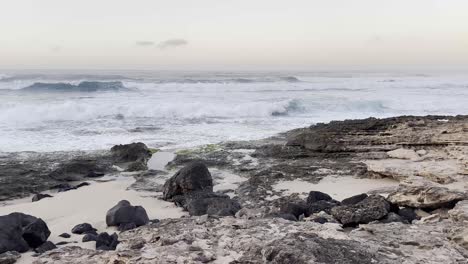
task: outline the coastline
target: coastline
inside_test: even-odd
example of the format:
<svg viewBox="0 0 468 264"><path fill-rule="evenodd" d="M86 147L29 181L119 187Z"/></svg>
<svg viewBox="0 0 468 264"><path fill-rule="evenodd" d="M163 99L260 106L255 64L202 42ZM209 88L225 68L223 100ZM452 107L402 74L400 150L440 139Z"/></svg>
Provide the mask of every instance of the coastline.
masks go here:
<svg viewBox="0 0 468 264"><path fill-rule="evenodd" d="M387 228L394 229L398 223L361 224L349 234L340 235L340 224L336 222L326 223L322 225L311 220L288 221L281 218L264 217L288 203L296 203L307 196L307 192L315 190L327 193L337 200L362 193L386 195L401 192L401 188L408 186L419 186L443 190L436 199L444 199L455 191L468 194L468 116L438 116L408 117L339 121L291 130L268 139L240 142L226 142L189 149L157 152L146 161L148 170L129 172L121 172L114 167L102 178L71 177L59 178L76 184L87 180L92 185L59 193L53 192L51 197L32 203L24 198L17 203L0 207L0 216L17 210L42 218L50 227L52 234L49 240L55 243L61 241L56 235L70 230L74 225L84 222L89 222L100 231L116 231L115 227L108 229L104 221L105 211L120 200L128 199L132 204L144 206L151 218L159 218L162 224L146 226L120 233L122 240L117 251L132 251L130 259L137 256L158 263L165 257L183 253L186 247L174 244L167 244L168 249L175 250L163 254L153 247L160 244L146 240L147 247L131 250L133 243L137 236L176 232L178 227L181 236L197 226L209 226L217 231L204 240L218 243L220 238L216 232L223 232L222 226L241 225L250 225L253 234L267 238L265 233L257 229L259 225L272 225L281 230L276 234L286 240L294 233L287 226L304 233L306 229L322 238L330 238L359 244L356 250L365 255L369 253L364 247L374 239L361 233L367 228L374 228L376 233L389 234ZM379 241L372 257L383 263L395 263L404 258L413 264L421 260L435 264L438 258L430 258L430 254L438 254L447 263L456 263L458 256L468 257L468 237L461 236L451 239L452 233L461 234L468 232L467 218L457 222L449 217L456 206L451 204L449 208L439 211L418 208L428 215L422 213L417 225L407 224L399 227L403 231L416 225L421 235L429 236L417 245L405 244L392 259L381 251L399 239L406 239L405 234L396 234L392 241ZM200 217L190 216L170 202L161 200L163 185L177 170L194 161L201 161L207 165L213 177L214 191L225 193L242 205L244 217L206 218L200 223ZM205 257L215 263L229 263L256 258L243 248L230 244L231 251L218 255L219 247L199 246ZM94 247L86 242L83 251L73 246L83 246L82 242L47 252L35 259L39 262L58 257L59 252L66 253L63 260L91 255ZM431 246L429 230L437 230L451 227L457 229L433 235L444 247L429 250L424 248ZM102 159L106 162L93 162L93 166L109 169L109 154L92 155L92 159ZM115 259L114 251L98 252L94 261ZM405 202L414 202L416 193L404 193ZM204 261L187 254L186 259L196 263ZM406 253L416 249L418 253L411 257ZM72 155L66 162L76 162L76 156ZM262 243L250 241L262 248ZM153 251L159 253L146 258ZM464 203L458 197L455 203ZM47 184L39 190L47 190ZM227 226L225 232L232 232ZM292 250L284 246L283 250ZM72 203L74 208L67 208ZM53 174L56 169L48 172Z"/></svg>

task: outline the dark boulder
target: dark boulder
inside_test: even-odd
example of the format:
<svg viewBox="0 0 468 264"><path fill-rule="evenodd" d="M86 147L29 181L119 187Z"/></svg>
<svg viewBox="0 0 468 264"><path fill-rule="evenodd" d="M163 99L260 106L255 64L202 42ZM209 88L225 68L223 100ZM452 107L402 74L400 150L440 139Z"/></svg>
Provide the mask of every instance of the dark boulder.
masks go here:
<svg viewBox="0 0 468 264"><path fill-rule="evenodd" d="M69 163L60 164L58 168L57 168L49 174L49 178L50 177L56 180L63 181L77 181L81 180L86 177L92 172L97 173L101 173L110 169L110 166L107 164L101 164L97 161L93 159L77 159L67 162Z"/></svg>
<svg viewBox="0 0 468 264"><path fill-rule="evenodd" d="M294 216L296 219L297 221L301 215L308 216L308 205L305 203L296 203L286 202L288 203L283 203L280 207L279 215L286 215L290 214Z"/></svg>
<svg viewBox="0 0 468 264"><path fill-rule="evenodd" d="M198 216L208 214L208 215L225 216L232 216L236 214L241 208L240 204L235 200L231 199L228 195L210 192L198 192L196 193L192 193L185 197L185 209L193 216Z"/></svg>
<svg viewBox="0 0 468 264"><path fill-rule="evenodd" d="M47 198L54 197L48 194L42 194L38 193L40 194L35 194L32 198L32 202L35 202L41 200L45 198Z"/></svg>
<svg viewBox="0 0 468 264"><path fill-rule="evenodd" d="M83 242L98 241L97 240L98 235L89 233L87 234L85 234L82 239L82 243Z"/></svg>
<svg viewBox="0 0 468 264"><path fill-rule="evenodd" d="M50 234L50 232L45 222L41 219L28 215L20 213L13 213L5 216L0 216L0 254L9 251L25 252L31 248L35 248L41 245L46 241Z"/></svg>
<svg viewBox="0 0 468 264"><path fill-rule="evenodd" d="M369 196L365 193L360 194L356 195L355 195L345 199L341 201L341 205L353 205L358 203L367 198Z"/></svg>
<svg viewBox="0 0 468 264"><path fill-rule="evenodd" d="M319 201L330 201L333 199L328 194L318 191L311 191L308 196L307 201L307 203L313 203Z"/></svg>
<svg viewBox="0 0 468 264"><path fill-rule="evenodd" d="M40 246L34 249L35 252L41 254L46 252L57 248L55 244L49 241L47 241Z"/></svg>
<svg viewBox="0 0 468 264"><path fill-rule="evenodd" d="M93 228L91 224L87 223L81 223L83 224L79 224L74 227L73 228L71 231L73 234L83 234L96 232L97 229Z"/></svg>
<svg viewBox="0 0 468 264"><path fill-rule="evenodd" d="M418 216L413 208L410 208L406 207L398 210L398 215L402 217L404 219L410 223L412 223L413 220L419 220L420 218L420 216Z"/></svg>
<svg viewBox="0 0 468 264"><path fill-rule="evenodd" d="M65 241L61 241L57 243L56 242L56 246L66 245L67 244L71 243L73 242Z"/></svg>
<svg viewBox="0 0 468 264"><path fill-rule="evenodd" d="M175 196L182 195L186 195L192 192L198 191L213 192L213 182L212 177L207 167L203 163L199 162L194 162L189 164L180 170L173 176L164 184L163 196L165 200L170 200Z"/></svg>
<svg viewBox="0 0 468 264"><path fill-rule="evenodd" d="M71 236L71 235L67 233L63 233L59 235L59 237L66 238L70 238Z"/></svg>
<svg viewBox="0 0 468 264"><path fill-rule="evenodd" d="M142 161L146 163L151 157L152 153L144 143L139 142L135 143L112 146L111 151L114 161L114 162L119 163L125 163L138 161Z"/></svg>
<svg viewBox="0 0 468 264"><path fill-rule="evenodd" d="M46 242L51 233L47 225L42 219L38 218L33 222L26 226L23 230L23 237L30 247L33 248L39 247L41 245Z"/></svg>
<svg viewBox="0 0 468 264"><path fill-rule="evenodd" d="M118 237L119 236L115 233L114 233L111 235L105 232L102 232L104 233L100 233L97 237L96 244L96 249L99 250L115 250L117 245L119 244Z"/></svg>
<svg viewBox="0 0 468 264"><path fill-rule="evenodd" d="M108 226L119 226L122 224L129 224L133 223L136 226L141 226L147 224L149 221L149 219L145 209L140 206L132 206L127 200L121 200L117 205L113 207L107 212L106 217L106 222Z"/></svg>
<svg viewBox="0 0 468 264"><path fill-rule="evenodd" d="M390 205L385 198L379 195L371 195L360 202L354 205L347 205L337 206L331 209L331 213L335 219L336 219L341 223L346 226L354 226L360 224L366 224L370 222L384 218L390 211Z"/></svg>

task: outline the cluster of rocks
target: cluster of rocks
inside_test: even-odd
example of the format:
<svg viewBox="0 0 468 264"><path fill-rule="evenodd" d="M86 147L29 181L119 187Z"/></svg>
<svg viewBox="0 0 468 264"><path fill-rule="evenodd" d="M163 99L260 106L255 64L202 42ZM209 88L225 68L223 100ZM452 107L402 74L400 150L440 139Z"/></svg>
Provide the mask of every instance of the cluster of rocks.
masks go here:
<svg viewBox="0 0 468 264"><path fill-rule="evenodd" d="M219 193L213 192L213 179L208 169L204 163L198 162L193 162L181 169L164 184L163 197L165 200L172 201L177 205L182 207L189 212L190 215L197 216L208 214L209 215L225 216L234 215L242 208L238 201L231 199L228 195Z"/></svg>
<svg viewBox="0 0 468 264"><path fill-rule="evenodd" d="M42 219L21 213L12 213L5 216L0 216L0 254L10 251L25 252L31 249L38 253L42 253L51 249L56 248L54 244L47 240L51 233L46 223Z"/></svg>

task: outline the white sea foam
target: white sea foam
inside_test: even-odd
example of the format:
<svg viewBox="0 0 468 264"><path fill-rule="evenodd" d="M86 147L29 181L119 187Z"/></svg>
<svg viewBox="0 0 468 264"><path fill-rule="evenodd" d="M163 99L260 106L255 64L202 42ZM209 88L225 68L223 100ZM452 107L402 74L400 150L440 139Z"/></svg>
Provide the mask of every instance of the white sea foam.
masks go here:
<svg viewBox="0 0 468 264"><path fill-rule="evenodd" d="M437 76L389 74L301 74L285 73L274 75L256 74L224 74L206 73L197 75L192 73L187 75L165 74L153 75L143 74L127 77L120 75L79 75L53 76L48 79L47 75L21 76L9 75L7 81L0 79L0 151L40 151L107 148L114 144L141 141L156 147L182 147L228 140L260 138L293 128L307 126L314 123L347 118L382 117L405 114L421 115L430 114L468 114L468 76L452 75ZM37 82L65 82L75 84L87 80L122 81L125 87L134 88L135 92L51 93L30 93L14 91ZM294 75L300 81L289 81L281 78ZM191 82L186 80L199 80Z"/></svg>

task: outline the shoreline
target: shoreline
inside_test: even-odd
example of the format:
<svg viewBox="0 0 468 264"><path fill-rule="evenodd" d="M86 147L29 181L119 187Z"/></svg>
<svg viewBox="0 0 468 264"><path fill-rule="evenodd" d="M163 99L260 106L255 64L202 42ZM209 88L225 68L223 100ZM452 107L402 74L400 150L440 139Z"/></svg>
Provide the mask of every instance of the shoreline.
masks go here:
<svg viewBox="0 0 468 264"><path fill-rule="evenodd" d="M325 235L344 239L336 233L340 226L327 209L313 216L330 220L322 226L308 226L316 220L302 220L298 217L295 221L284 220L285 216L271 217L284 209L285 205L299 203L306 198L309 191L322 191L338 201L363 193L385 197L393 196L405 203L410 203L420 215L415 223L421 229L417 232L441 228L456 228L454 232L468 232L468 223L451 220L450 216L460 198L456 198L444 212L424 208L412 193L401 193L407 188L431 188L440 192L436 198L428 197L424 199L449 199L463 193L468 198L468 116L449 117L431 116L422 117L404 116L385 119L370 119L339 121L291 130L263 140L228 142L201 146L189 149L156 151L145 162L145 169L132 172L122 172L136 166L126 161L120 166L109 167L108 161L116 160L114 156L92 156L92 160L103 158L105 167L110 169L103 178L82 178L71 183L89 182L91 185L60 192L43 191L55 197L32 202L27 198L3 201L8 205L0 205L0 215L21 211L41 218L48 224L52 233L49 240L54 243L62 241L73 241L82 238L74 235L68 240L57 237L60 233L69 232L74 225L88 221L101 232L115 232L117 228L108 228L105 223L105 212L121 200L128 200L134 205L142 205L146 210L150 219L158 219L165 228L172 228L185 221L183 234L188 234L190 226L200 221L200 217L191 216L171 202L162 200L164 183L179 169L195 161L202 161L210 170L215 192L225 194L242 206L242 214L231 217L203 220L201 226L217 224L211 228L218 229L232 221L240 224L265 225L265 221L274 226L288 229L287 225L294 225L297 230L308 227L319 235L321 228L330 228ZM46 259L56 252L67 252L70 256L76 254L89 255L95 249L94 242L83 243L79 241L58 248L33 260ZM117 247L118 252L131 245L132 236L142 232L148 235L156 232L151 225L120 233L124 245ZM455 259L456 254L468 254L468 248L462 249L468 240L459 237L446 245L455 256L447 256L445 260ZM227 263L235 260L239 261L249 255L238 247L235 254L219 255L214 263ZM364 245L373 239L368 237L360 239L359 227L345 236ZM394 222L385 223L380 218L377 230L386 233L385 229ZM113 251L99 253L95 258L105 258L113 256ZM74 157L64 161L81 164L84 159ZM131 251L139 256L149 253L142 249ZM32 260L28 252L18 263ZM414 258L430 253L420 251ZM293 231L282 231L281 235L287 236ZM441 221L431 222L430 218L439 217ZM75 175L66 170L67 179ZM411 223L399 228L403 230L412 226ZM168 256L160 252L156 259ZM210 251L210 247L203 246L203 252ZM401 234L396 239L402 239L406 234ZM77 250L75 246L83 247L83 251ZM402 251L401 256L410 257ZM249 215L246 219L240 215ZM456 221L449 225L447 221ZM431 258L425 258L430 264Z"/></svg>

